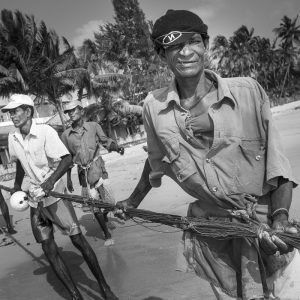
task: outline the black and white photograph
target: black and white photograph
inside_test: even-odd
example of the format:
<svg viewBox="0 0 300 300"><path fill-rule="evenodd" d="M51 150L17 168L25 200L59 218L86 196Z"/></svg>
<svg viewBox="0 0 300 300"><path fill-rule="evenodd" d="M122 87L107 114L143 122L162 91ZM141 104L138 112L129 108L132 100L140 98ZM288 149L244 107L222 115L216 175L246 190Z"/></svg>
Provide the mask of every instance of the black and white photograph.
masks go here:
<svg viewBox="0 0 300 300"><path fill-rule="evenodd" d="M300 0L86 0L1 0L0 7L0 300L300 300L300 95Z"/></svg>

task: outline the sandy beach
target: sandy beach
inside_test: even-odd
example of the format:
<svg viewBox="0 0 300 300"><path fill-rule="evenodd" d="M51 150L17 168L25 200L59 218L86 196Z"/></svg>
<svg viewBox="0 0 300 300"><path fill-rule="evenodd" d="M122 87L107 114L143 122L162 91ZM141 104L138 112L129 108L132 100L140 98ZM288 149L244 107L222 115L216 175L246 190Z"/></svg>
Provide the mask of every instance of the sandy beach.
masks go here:
<svg viewBox="0 0 300 300"><path fill-rule="evenodd" d="M110 215L117 227L113 232L115 246L107 248L103 246L104 241L102 232L90 212L85 212L76 207L76 211L82 226L82 230L95 251L99 260L104 273L113 291L118 295L121 300L136 300L147 299L174 300L187 299L192 300L207 299L215 299L207 283L197 277L192 273L184 273L176 271L176 258L177 246L181 236L181 232L173 228L156 224L145 224L139 225L131 221L123 222ZM0 300L55 300L68 299L68 295L62 285L56 278L48 264L39 245L35 243L30 227L29 210L20 213L10 209L11 218L18 233L14 235L15 243L0 248ZM143 144L126 148L124 157L114 152L103 156L106 163L114 193L117 200L122 200L129 196L138 181L147 155L142 148ZM274 117L281 134L288 158L290 159L296 180L300 182L300 108L299 100L293 106L277 108L273 110ZM140 207L154 211L185 215L188 204L194 199L184 193L177 185L168 178L164 178L162 186L158 189L152 189ZM98 287L96 282L82 258L70 242L69 238L56 231L56 240L79 288L86 300L98 299ZM296 188L294 192L291 216L300 219L300 189ZM73 173L74 194L81 194L75 169ZM4 226L4 219L0 215L0 225ZM1 183L12 187L12 181ZM3 192L5 198L9 199L9 193Z"/></svg>

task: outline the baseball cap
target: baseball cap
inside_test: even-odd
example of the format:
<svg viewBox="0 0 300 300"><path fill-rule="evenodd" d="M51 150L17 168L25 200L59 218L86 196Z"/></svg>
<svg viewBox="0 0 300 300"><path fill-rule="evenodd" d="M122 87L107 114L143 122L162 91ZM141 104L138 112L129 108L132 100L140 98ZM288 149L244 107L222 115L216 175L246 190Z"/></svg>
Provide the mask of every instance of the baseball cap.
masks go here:
<svg viewBox="0 0 300 300"><path fill-rule="evenodd" d="M204 24L201 18L193 12L185 10L168 10L165 15L156 20L154 24L151 36L153 42L165 47L174 45L179 44L186 41L192 37L195 33L206 34L208 28L206 24Z"/></svg>
<svg viewBox="0 0 300 300"><path fill-rule="evenodd" d="M70 110L71 110L79 106L82 108L83 108L82 104L81 102L77 100L74 100L69 102L65 105L64 109L64 113L66 113Z"/></svg>
<svg viewBox="0 0 300 300"><path fill-rule="evenodd" d="M2 108L2 112L6 112L10 110L14 109L22 105L34 106L34 103L30 96L23 94L14 94L10 96L10 100L8 104Z"/></svg>

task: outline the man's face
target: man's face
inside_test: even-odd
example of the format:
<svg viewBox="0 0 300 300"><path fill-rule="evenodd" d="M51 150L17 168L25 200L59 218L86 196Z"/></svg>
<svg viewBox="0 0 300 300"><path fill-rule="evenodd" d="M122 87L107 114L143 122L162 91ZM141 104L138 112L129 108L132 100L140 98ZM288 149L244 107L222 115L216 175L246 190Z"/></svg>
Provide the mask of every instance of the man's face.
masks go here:
<svg viewBox="0 0 300 300"><path fill-rule="evenodd" d="M82 115L82 109L79 108L81 107L76 106L78 107L76 107L72 109L67 112L69 117L70 117L70 119L72 123L77 121L81 119Z"/></svg>
<svg viewBox="0 0 300 300"><path fill-rule="evenodd" d="M20 128L24 126L31 117L31 112L29 108L24 109L20 107L17 107L17 108L10 110L9 111L10 116L13 123L16 128Z"/></svg>
<svg viewBox="0 0 300 300"><path fill-rule="evenodd" d="M165 50L165 54L163 58L167 63L170 68L174 74L176 78L184 78L197 77L201 75L204 69L204 54L206 49L200 34L196 33L191 38L183 43L172 46L167 47Z"/></svg>

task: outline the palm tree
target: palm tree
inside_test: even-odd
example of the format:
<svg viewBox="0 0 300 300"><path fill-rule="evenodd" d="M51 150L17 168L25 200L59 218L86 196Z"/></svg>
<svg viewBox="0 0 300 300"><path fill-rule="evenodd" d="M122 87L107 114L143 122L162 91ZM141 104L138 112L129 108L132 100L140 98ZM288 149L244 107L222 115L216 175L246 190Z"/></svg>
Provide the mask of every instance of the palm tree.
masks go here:
<svg viewBox="0 0 300 300"><path fill-rule="evenodd" d="M60 46L60 39L54 31L47 32L46 28L41 31L40 40L43 47L43 61L39 73L39 80L36 81L36 88L39 89L39 97L46 99L56 107L62 121L64 127L63 109L61 100L62 96L66 95L75 90L80 83L83 77L88 77L88 73L86 69L80 66L76 56L74 50L65 38L62 38L63 44L65 50L61 53Z"/></svg>
<svg viewBox="0 0 300 300"><path fill-rule="evenodd" d="M17 92L30 93L30 85L29 83L32 78L31 73L33 69L34 61L38 60L38 56L35 50L37 31L36 23L33 16L23 15L20 11L16 11L14 14L8 10L1 10L0 35L0 64L1 68L0 93L3 96L7 96L11 93Z"/></svg>
<svg viewBox="0 0 300 300"><path fill-rule="evenodd" d="M74 90L77 83L81 75L87 73L86 69L78 67L77 60L73 49L65 38L62 38L65 49L62 53L60 49L60 40L55 31L49 30L43 20L38 27L33 16L23 15L20 11L13 12L6 10L1 10L0 38L1 54L0 61L0 94L6 96L12 93L22 93L34 95L40 100L46 99L53 104L54 104L58 111L64 127L62 110L61 97Z"/></svg>
<svg viewBox="0 0 300 300"><path fill-rule="evenodd" d="M234 35L227 40L225 36L217 36L214 40L211 49L211 60L217 64L217 69L221 71L222 75L226 77L237 76L251 76L253 68L255 69L255 63L253 50L251 45L253 42L254 37L253 36L254 30L252 27L250 30L244 25L234 32Z"/></svg>
<svg viewBox="0 0 300 300"><path fill-rule="evenodd" d="M285 75L282 84L280 95L280 97L283 95L285 84L290 74L291 66L293 62L297 55L296 49L296 45L299 46L300 44L300 25L297 26L298 16L293 20L286 16L281 19L280 27L276 28L273 30L281 42L280 46L285 61L286 69Z"/></svg>

